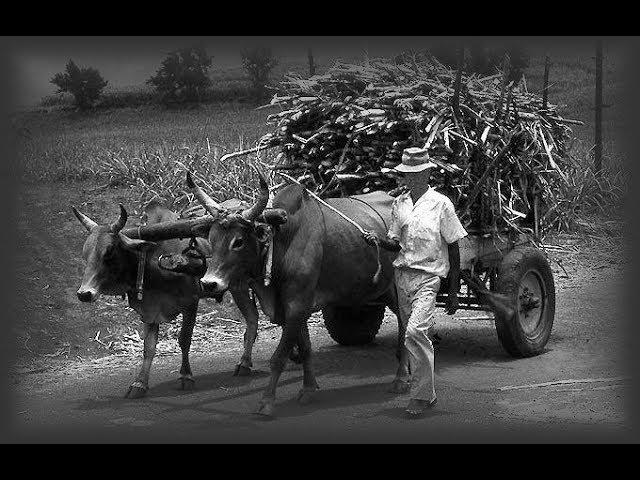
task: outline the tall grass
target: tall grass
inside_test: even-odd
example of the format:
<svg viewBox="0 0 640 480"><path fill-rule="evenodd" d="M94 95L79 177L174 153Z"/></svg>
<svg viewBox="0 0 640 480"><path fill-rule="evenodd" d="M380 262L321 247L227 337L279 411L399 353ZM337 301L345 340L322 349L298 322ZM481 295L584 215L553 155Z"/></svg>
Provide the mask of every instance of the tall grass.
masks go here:
<svg viewBox="0 0 640 480"><path fill-rule="evenodd" d="M247 168L246 161L231 160L227 162L220 162L220 150L198 145L190 147L172 147L151 153L143 152L138 156L133 158L112 152L98 167L95 173L97 177L107 180L110 185L121 184L135 188L139 195L140 204L153 200L159 200L165 205L177 211L182 211L194 202L194 197L185 188L186 171L192 172L201 186L207 190L218 202L233 198L249 202L255 201L255 192L258 182L251 169Z"/></svg>
<svg viewBox="0 0 640 480"><path fill-rule="evenodd" d="M79 177L96 174L103 163L114 157L131 160L146 155L157 154L169 161L177 159L173 153L185 148L193 149L202 146L225 153L234 150L240 146L253 145L267 130L264 111L256 111L241 104L228 103L219 105L207 105L196 108L175 110L154 106L149 106L83 114L73 112L33 113L22 114L13 118L15 130L26 132L19 137L19 152L24 178L31 180L73 180Z"/></svg>

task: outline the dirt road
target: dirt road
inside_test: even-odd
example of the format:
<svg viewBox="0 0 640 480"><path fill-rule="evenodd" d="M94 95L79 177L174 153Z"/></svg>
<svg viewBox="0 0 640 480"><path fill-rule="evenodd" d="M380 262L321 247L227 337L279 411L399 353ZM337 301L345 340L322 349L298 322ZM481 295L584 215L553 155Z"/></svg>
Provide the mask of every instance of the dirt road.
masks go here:
<svg viewBox="0 0 640 480"><path fill-rule="evenodd" d="M254 356L254 375L244 378L231 376L241 352L242 317L230 303L207 303L195 336L191 359L197 388L190 392L179 391L177 380L180 358L174 337L167 333L155 362L146 399L130 400L122 398L141 361L139 343L130 354L106 355L104 345L91 341L97 329L140 324L123 303L107 299L90 306L78 304L74 297L79 271L83 230L69 216L66 203L87 193L52 190L45 192L33 190L24 194L21 228L31 234L24 236L26 254L20 264L25 276L20 284L25 317L18 319L13 332L30 351L22 351L11 378L13 395L10 438L27 441L62 441L84 439L92 441L313 441L466 441L487 439L613 441L631 433L631 384L627 356L632 346L626 323L622 259L602 258L587 249L562 261L564 270L554 263L557 291L557 312L552 336L545 353L530 359L512 359L502 350L491 321L468 320L470 313L461 311L452 317L440 313L436 326L436 385L439 402L431 415L417 421L404 418L407 396L386 393L396 367L395 352L396 319L388 314L375 343L365 347L341 347L331 340L317 315L310 322L320 392L311 405L299 406L294 398L301 385L301 367L289 364L278 389L275 420L266 421L252 413L267 382L268 362L281 330L262 321ZM84 207L91 213L113 203L114 193ZM591 380L587 382L540 386L529 385L562 380ZM205 316L218 322L204 324ZM38 220L28 217L38 212Z"/></svg>

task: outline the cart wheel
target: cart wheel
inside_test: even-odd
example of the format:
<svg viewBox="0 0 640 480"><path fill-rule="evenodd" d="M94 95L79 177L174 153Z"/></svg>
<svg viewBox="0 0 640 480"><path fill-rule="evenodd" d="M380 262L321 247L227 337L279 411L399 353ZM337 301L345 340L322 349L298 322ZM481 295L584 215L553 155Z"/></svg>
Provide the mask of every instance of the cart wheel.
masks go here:
<svg viewBox="0 0 640 480"><path fill-rule="evenodd" d="M533 247L518 247L507 254L503 259L499 267L496 286L497 291L509 297L515 310L513 319L496 313L495 321L498 336L505 350L511 355L517 357L526 357L541 354L550 336L553 324L555 312L555 289L553 275L546 257L537 249Z"/></svg>
<svg viewBox="0 0 640 480"><path fill-rule="evenodd" d="M325 325L332 339L338 343L346 346L365 345L371 343L377 334L383 320L385 308L384 305L366 305L358 308L333 306L329 307L325 307L322 311Z"/></svg>

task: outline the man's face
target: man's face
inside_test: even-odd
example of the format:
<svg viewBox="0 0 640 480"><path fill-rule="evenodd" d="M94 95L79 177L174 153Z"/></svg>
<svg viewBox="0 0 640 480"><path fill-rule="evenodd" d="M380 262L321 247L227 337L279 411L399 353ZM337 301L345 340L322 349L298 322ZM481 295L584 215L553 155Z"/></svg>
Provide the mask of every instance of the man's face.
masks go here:
<svg viewBox="0 0 640 480"><path fill-rule="evenodd" d="M401 178L400 183L407 186L411 190L418 190L426 188L430 179L431 173L431 167L426 169L418 172L404 172Z"/></svg>

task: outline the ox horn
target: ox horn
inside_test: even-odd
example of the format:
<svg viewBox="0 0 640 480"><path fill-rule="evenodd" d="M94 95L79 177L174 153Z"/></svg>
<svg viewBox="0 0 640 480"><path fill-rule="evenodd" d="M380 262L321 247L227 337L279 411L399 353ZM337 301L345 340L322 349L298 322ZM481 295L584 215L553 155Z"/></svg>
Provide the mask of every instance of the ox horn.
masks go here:
<svg viewBox="0 0 640 480"><path fill-rule="evenodd" d="M119 204L120 210L120 216L118 220L110 225L110 228L113 233L116 233L120 231L125 225L127 221L128 217L127 211L126 210L122 204Z"/></svg>
<svg viewBox="0 0 640 480"><path fill-rule="evenodd" d="M85 228L89 231L98 226L98 224L92 220L87 216L80 212L73 206L72 205L72 210L75 215Z"/></svg>
<svg viewBox="0 0 640 480"><path fill-rule="evenodd" d="M209 196L198 186L196 185L192 176L188 170L186 183L189 188L198 200L213 217L217 216L221 212L225 209L217 203Z"/></svg>
<svg viewBox="0 0 640 480"><path fill-rule="evenodd" d="M268 203L269 197L269 189L267 180L263 172L256 166L252 164L252 166L258 175L260 183L260 192L256 203L251 207L242 212L242 217L249 221L254 221L264 210Z"/></svg>

